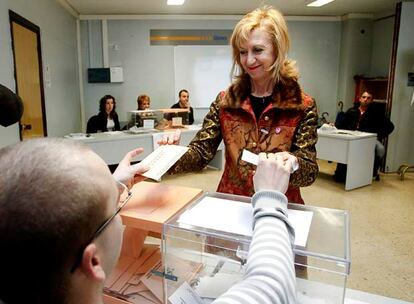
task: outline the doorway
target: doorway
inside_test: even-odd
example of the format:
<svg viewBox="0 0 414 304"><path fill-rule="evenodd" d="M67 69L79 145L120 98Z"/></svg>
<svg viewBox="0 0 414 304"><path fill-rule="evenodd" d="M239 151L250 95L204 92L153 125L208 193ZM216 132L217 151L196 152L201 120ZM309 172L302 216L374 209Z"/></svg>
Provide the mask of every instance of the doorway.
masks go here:
<svg viewBox="0 0 414 304"><path fill-rule="evenodd" d="M47 128L43 84L42 61L41 55L40 28L26 19L15 13L9 10L9 15L14 63L14 70L16 85L16 93L22 98L24 106L24 113L19 123L20 135L20 140L25 140L38 137L43 137L47 136Z"/></svg>

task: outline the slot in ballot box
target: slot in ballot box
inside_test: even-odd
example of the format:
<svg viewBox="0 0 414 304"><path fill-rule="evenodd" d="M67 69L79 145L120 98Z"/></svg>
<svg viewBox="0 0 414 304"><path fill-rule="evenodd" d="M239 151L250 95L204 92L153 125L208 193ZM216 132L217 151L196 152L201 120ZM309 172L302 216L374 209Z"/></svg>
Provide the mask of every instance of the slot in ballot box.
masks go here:
<svg viewBox="0 0 414 304"><path fill-rule="evenodd" d="M243 278L252 231L253 208L250 203L250 198L218 193L205 193L178 213L164 224L162 248L165 274L164 280L165 302L175 304L176 297L184 297L183 292L194 291L201 303L209 303ZM349 233L349 215L347 211L293 204L289 204L289 219L295 229L296 238L294 248L297 285L297 303L316 304L320 303L331 304L343 303L345 294L346 280L350 270ZM194 267L187 267L190 262Z"/></svg>

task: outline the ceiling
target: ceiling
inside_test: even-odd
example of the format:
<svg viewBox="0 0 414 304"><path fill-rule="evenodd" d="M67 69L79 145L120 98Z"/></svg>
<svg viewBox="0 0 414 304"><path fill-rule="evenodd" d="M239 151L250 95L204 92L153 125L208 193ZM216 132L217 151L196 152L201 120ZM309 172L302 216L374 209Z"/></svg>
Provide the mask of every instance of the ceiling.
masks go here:
<svg viewBox="0 0 414 304"><path fill-rule="evenodd" d="M379 16L393 13L395 9L395 4L398 0L337 0L317 9L305 6L313 0L186 0L183 6L168 6L165 0L56 0L71 10L78 15L162 15L166 14L183 15L242 15L262 5L271 5L280 10L284 15L303 16L341 16L354 13L371 14L375 16Z"/></svg>

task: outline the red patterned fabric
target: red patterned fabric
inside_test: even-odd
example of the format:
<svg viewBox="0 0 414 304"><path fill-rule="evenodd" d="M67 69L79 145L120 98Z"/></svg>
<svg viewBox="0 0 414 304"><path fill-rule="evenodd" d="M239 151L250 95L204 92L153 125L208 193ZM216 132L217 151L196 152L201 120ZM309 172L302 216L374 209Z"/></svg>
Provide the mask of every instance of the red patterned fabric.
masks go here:
<svg viewBox="0 0 414 304"><path fill-rule="evenodd" d="M318 116L314 100L302 92L297 82L290 86L286 86L274 94L272 102L267 106L257 122L249 98L241 102L239 106L223 106L221 101L226 96L224 92L220 93L212 104L201 129L189 145L190 149L177 163L170 172L185 172L203 169L214 156L222 138L225 145L225 156L226 164L217 191L227 193L246 196L252 196L254 192L253 177L255 166L240 159L244 149L257 154L261 152L274 153L284 151L290 152L298 158L299 169L291 175L289 188L286 194L289 202L304 204L301 196L299 187L307 186L313 183L318 173L318 167L316 162L317 120Z"/></svg>

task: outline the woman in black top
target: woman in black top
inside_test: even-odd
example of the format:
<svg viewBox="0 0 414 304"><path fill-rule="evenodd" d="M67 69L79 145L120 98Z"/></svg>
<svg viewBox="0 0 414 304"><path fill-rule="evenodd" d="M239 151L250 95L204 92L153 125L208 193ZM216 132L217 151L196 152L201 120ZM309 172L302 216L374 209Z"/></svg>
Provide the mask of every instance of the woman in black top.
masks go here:
<svg viewBox="0 0 414 304"><path fill-rule="evenodd" d="M114 97L110 95L106 95L100 99L99 106L99 113L93 116L88 120L87 127L87 133L93 133L111 131L116 131L120 130L120 126L118 116L115 110L116 108L116 102Z"/></svg>

